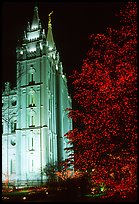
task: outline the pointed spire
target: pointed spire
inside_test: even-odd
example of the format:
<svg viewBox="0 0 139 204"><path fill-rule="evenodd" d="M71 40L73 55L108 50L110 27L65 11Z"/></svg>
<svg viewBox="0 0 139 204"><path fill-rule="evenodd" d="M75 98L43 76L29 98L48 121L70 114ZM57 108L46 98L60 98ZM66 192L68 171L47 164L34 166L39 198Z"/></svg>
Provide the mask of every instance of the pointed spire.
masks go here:
<svg viewBox="0 0 139 204"><path fill-rule="evenodd" d="M48 23L48 27L47 38L48 46L50 50L54 48L55 46L55 45L52 32L52 27L51 20L51 16L53 12L53 11L47 16L49 16Z"/></svg>
<svg viewBox="0 0 139 204"><path fill-rule="evenodd" d="M32 22L31 29L34 29L39 28L40 19L39 18L38 12L38 8L35 4L34 10L33 21Z"/></svg>

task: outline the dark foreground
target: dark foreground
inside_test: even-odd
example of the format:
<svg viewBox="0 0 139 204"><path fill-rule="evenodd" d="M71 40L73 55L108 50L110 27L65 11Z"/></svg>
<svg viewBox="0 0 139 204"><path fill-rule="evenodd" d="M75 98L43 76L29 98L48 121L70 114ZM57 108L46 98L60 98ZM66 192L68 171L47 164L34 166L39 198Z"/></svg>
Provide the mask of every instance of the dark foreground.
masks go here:
<svg viewBox="0 0 139 204"><path fill-rule="evenodd" d="M2 193L2 201L5 202L19 203L20 202L47 202L45 203L52 202L136 202L137 200L137 193L135 192L126 196L128 197L123 199L118 195L116 195L112 197L108 198L102 198L102 197L98 195L93 197L93 196L82 195L76 194L70 192L64 191L60 191L53 193L46 191L48 190L39 191L35 189L35 192L33 189L32 191L28 190L22 190L18 191L6 192Z"/></svg>

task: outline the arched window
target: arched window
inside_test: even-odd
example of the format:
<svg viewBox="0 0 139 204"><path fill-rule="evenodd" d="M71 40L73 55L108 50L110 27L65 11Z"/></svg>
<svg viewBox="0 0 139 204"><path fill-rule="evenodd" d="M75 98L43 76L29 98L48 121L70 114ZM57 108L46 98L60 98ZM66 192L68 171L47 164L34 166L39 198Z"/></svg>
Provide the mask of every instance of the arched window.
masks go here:
<svg viewBox="0 0 139 204"><path fill-rule="evenodd" d="M11 101L11 105L14 106L16 106L17 102L16 97L13 97Z"/></svg>
<svg viewBox="0 0 139 204"><path fill-rule="evenodd" d="M16 119L13 119L11 122L11 133L14 133L16 130L16 122L17 124Z"/></svg>
<svg viewBox="0 0 139 204"><path fill-rule="evenodd" d="M49 135L50 147L50 152L53 152L53 143L52 138L52 134Z"/></svg>
<svg viewBox="0 0 139 204"><path fill-rule="evenodd" d="M12 160L11 158L10 167L11 174L16 172L15 165L15 160Z"/></svg>
<svg viewBox="0 0 139 204"><path fill-rule="evenodd" d="M29 103L29 107L31 107L35 106L35 92L31 87L31 90L29 92L28 99Z"/></svg>
<svg viewBox="0 0 139 204"><path fill-rule="evenodd" d="M35 84L35 70L33 66L34 65L31 65L29 71L29 84Z"/></svg>
<svg viewBox="0 0 139 204"><path fill-rule="evenodd" d="M29 125L30 127L34 127L35 125L35 119L36 119L35 115L36 115L34 110L32 109L31 109L28 116Z"/></svg>
<svg viewBox="0 0 139 204"><path fill-rule="evenodd" d="M31 151L35 150L34 149L34 135L33 130L31 130L28 138L28 149Z"/></svg>

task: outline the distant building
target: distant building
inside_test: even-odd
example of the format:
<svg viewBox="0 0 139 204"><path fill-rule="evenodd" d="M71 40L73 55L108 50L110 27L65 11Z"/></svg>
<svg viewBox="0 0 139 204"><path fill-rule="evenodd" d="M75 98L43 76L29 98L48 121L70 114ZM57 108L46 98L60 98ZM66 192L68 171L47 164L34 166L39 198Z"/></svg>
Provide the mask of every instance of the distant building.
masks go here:
<svg viewBox="0 0 139 204"><path fill-rule="evenodd" d="M47 178L41 174L43 167L48 163L53 163L57 161L61 161L68 158L68 153L65 152L64 148L68 146L67 140L64 136L65 133L72 129L72 121L68 117L68 113L66 108L71 108L71 97L69 96L66 77L63 73L63 68L53 38L51 20L51 14L49 14L47 35L45 34L45 30L42 28L38 13L38 7L35 5L33 20L31 26L28 22L27 30L24 33L23 41L22 45L16 48L17 57L16 78L16 88L11 90L9 81L5 83L5 89L2 94L2 171L2 178L3 182L13 182L16 184L20 184L32 181L42 182Z"/></svg>

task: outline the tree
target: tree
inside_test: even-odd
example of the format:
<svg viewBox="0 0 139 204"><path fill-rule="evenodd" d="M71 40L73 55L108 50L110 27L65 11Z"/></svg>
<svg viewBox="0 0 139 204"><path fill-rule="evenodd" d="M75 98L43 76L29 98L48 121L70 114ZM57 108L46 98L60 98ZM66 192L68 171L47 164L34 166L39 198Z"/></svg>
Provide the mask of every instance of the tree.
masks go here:
<svg viewBox="0 0 139 204"><path fill-rule="evenodd" d="M128 2L123 9L119 12L120 21L119 25L116 29L112 28L108 28L106 34L94 34L90 36L91 46L92 47L88 52L82 66L81 72L77 71L71 76L74 89L73 104L77 103L74 109L69 109L69 115L73 120L76 127L65 135L73 144L74 152L74 168L87 173L91 177L94 184L98 184L105 183L108 187L108 195L111 195L115 192L119 192L123 195L126 191L131 192L136 189L137 152L137 64L137 47L137 10L135 2Z"/></svg>
<svg viewBox="0 0 139 204"><path fill-rule="evenodd" d="M42 171L42 174L45 174L47 177L49 182L53 182L57 180L56 172L58 171L58 165L56 161L53 165L53 163L49 163L45 165Z"/></svg>

